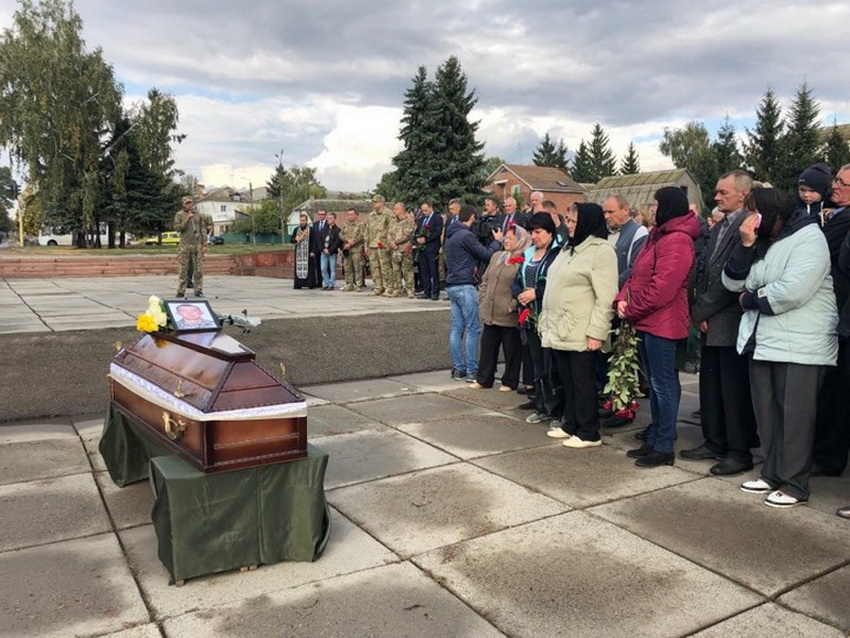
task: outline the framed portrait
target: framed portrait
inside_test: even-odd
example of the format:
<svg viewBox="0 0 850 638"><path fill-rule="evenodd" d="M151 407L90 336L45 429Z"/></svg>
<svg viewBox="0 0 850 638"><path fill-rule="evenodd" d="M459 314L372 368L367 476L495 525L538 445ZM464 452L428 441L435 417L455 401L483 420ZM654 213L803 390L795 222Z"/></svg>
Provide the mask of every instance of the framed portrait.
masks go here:
<svg viewBox="0 0 850 638"><path fill-rule="evenodd" d="M200 300L173 299L165 301L166 310L171 323L177 333L200 331L219 331L221 327L208 301Z"/></svg>

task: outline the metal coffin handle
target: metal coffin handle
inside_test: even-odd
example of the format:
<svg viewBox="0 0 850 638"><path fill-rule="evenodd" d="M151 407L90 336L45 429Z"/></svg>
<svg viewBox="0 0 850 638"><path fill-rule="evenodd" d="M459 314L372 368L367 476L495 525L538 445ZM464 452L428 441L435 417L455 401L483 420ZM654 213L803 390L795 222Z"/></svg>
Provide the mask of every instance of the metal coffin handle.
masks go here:
<svg viewBox="0 0 850 638"><path fill-rule="evenodd" d="M185 430L188 428L188 424L178 417L175 421L167 411L163 411L162 415L162 419L165 433L168 438L172 440L179 440L182 436Z"/></svg>

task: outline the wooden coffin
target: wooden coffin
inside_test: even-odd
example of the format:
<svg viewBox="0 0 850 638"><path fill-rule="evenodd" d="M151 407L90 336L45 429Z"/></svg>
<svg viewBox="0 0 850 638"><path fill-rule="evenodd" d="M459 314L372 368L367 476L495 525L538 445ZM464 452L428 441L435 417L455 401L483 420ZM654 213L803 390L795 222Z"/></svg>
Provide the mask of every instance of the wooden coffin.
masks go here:
<svg viewBox="0 0 850 638"><path fill-rule="evenodd" d="M277 380L256 363L254 353L234 339L219 332L174 333L143 333L135 343L119 351L111 363L109 376L112 405L126 414L135 425L148 432L205 473L216 472L282 462L307 457L306 404L302 396L289 384Z"/></svg>

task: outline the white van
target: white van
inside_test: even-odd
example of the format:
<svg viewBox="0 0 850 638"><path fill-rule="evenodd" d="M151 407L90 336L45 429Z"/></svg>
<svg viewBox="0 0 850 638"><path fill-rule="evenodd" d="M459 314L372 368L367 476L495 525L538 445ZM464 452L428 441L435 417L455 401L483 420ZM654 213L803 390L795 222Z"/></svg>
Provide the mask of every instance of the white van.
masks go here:
<svg viewBox="0 0 850 638"><path fill-rule="evenodd" d="M49 226L45 225L40 228L38 239L39 246L74 246L74 235L68 230L61 226ZM100 224L100 235L101 245L105 245L108 241L107 224Z"/></svg>

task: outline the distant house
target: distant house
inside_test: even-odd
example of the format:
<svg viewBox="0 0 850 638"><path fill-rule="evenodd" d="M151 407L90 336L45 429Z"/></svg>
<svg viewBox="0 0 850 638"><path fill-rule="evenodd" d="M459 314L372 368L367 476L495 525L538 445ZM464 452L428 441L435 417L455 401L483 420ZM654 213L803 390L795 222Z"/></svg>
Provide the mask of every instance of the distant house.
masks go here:
<svg viewBox="0 0 850 638"><path fill-rule="evenodd" d="M537 191L543 193L545 199L553 201L560 212L565 212L573 203L585 201L585 189L571 178L567 172L561 168L530 165L502 164L489 176L484 190L503 200L508 197L519 195L525 204L529 202L531 193Z"/></svg>
<svg viewBox="0 0 850 638"><path fill-rule="evenodd" d="M653 202L655 192L662 187L675 186L682 188L691 204L697 206L699 210L703 210L704 203L700 188L696 181L687 169L673 169L669 170L656 171L625 175L605 177L596 184L588 189L586 196L588 201L601 204L608 197L612 195L621 195L627 199L633 210L640 208Z"/></svg>
<svg viewBox="0 0 850 638"><path fill-rule="evenodd" d="M239 193L229 187L213 188L208 192L199 190L196 194L195 210L211 217L213 221L213 234L220 235L229 232L236 218L248 216L243 213L244 204Z"/></svg>

